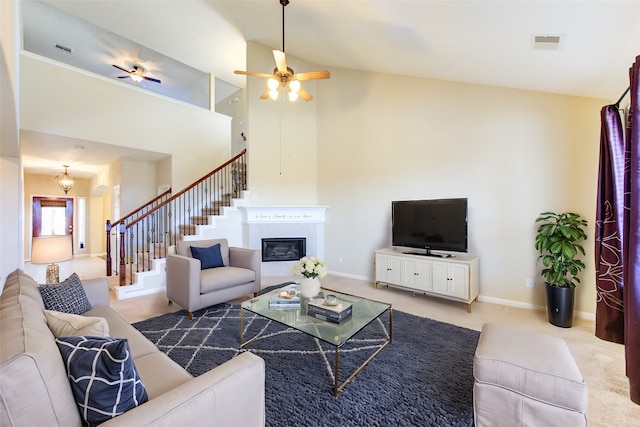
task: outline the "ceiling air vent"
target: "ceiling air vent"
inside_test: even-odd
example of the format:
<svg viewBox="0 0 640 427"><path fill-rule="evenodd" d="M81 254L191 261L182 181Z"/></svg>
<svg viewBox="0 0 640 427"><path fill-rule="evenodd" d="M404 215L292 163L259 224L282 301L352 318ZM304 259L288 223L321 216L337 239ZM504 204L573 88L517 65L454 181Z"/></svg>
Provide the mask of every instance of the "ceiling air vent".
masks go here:
<svg viewBox="0 0 640 427"><path fill-rule="evenodd" d="M531 34L531 40L532 48L535 50L561 50L563 43L564 39L564 35L560 34Z"/></svg>
<svg viewBox="0 0 640 427"><path fill-rule="evenodd" d="M72 53L72 49L66 46L56 43L55 46L58 50L59 49L68 53Z"/></svg>

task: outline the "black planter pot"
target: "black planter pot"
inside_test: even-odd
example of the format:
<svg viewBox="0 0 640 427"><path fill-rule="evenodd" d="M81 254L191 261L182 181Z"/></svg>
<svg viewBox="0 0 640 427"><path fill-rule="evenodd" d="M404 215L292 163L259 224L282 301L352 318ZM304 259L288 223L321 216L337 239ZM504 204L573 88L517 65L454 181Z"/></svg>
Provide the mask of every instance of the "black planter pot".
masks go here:
<svg viewBox="0 0 640 427"><path fill-rule="evenodd" d="M546 286L547 306L548 318L550 323L558 327L568 328L572 327L573 315L574 308L575 288L569 287L560 287L549 285L547 282Z"/></svg>

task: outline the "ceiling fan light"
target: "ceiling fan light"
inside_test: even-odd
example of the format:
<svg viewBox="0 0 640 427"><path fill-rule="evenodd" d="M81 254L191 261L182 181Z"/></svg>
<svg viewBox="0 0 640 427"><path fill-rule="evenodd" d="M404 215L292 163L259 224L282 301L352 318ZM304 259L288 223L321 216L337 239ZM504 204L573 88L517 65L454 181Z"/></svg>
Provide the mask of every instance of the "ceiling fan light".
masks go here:
<svg viewBox="0 0 640 427"><path fill-rule="evenodd" d="M137 83L141 82L143 79L144 78L140 75L133 73L132 72L130 76L133 81Z"/></svg>
<svg viewBox="0 0 640 427"><path fill-rule="evenodd" d="M300 81L296 80L292 80L289 84L290 89L292 92L297 94L301 87L301 85Z"/></svg>
<svg viewBox="0 0 640 427"><path fill-rule="evenodd" d="M277 100L278 99L279 91L274 89L269 91L269 95L273 100Z"/></svg>
<svg viewBox="0 0 640 427"><path fill-rule="evenodd" d="M273 78L269 78L267 82L268 87L271 91L275 91L278 87L279 86L279 82L275 79Z"/></svg>
<svg viewBox="0 0 640 427"><path fill-rule="evenodd" d="M297 100L299 96L298 93L291 90L290 90L288 95L289 97L289 101L291 101L292 102Z"/></svg>

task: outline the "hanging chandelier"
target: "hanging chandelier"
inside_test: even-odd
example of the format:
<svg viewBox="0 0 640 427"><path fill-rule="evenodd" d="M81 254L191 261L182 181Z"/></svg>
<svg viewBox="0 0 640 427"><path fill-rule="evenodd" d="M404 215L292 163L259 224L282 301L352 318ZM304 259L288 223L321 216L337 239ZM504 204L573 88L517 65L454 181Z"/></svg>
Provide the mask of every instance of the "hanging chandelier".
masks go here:
<svg viewBox="0 0 640 427"><path fill-rule="evenodd" d="M74 179L69 175L68 170L69 165L63 165L64 169L64 172L60 175L56 176L55 180L56 179L60 188L64 191L65 195L72 189L74 183Z"/></svg>

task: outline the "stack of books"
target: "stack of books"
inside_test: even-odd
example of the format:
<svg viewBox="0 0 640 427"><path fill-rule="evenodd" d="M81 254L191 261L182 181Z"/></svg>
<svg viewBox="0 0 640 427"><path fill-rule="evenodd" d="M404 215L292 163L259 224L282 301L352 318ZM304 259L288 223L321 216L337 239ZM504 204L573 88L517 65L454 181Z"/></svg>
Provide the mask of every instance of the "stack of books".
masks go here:
<svg viewBox="0 0 640 427"><path fill-rule="evenodd" d="M325 303L324 299L317 299L309 301L308 306L307 315L313 317L329 322L337 324L341 324L352 318L353 308L351 303L344 301L342 301L335 305L329 305Z"/></svg>
<svg viewBox="0 0 640 427"><path fill-rule="evenodd" d="M269 299L269 309L300 309L300 298L295 289L290 287L283 288Z"/></svg>

